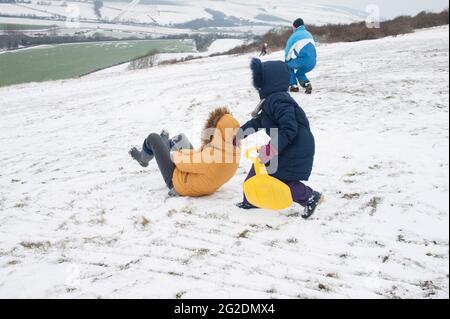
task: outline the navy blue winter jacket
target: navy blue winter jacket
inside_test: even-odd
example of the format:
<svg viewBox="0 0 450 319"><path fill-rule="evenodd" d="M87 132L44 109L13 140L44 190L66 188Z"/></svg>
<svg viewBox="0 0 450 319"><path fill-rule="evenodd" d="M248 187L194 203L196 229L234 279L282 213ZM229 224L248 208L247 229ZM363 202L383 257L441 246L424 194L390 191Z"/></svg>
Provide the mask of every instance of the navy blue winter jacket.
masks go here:
<svg viewBox="0 0 450 319"><path fill-rule="evenodd" d="M311 175L315 152L315 143L306 114L288 92L290 73L286 63L279 61L272 61L263 63L258 59L254 59L251 64L254 86L259 92L261 99L265 99L262 109L258 116L254 118L240 128L244 131L250 128L256 131L264 128L269 136L271 128L278 128L278 141L274 140L271 141L272 145L278 150L278 168L276 172L270 172L271 175L283 181L307 181Z"/></svg>

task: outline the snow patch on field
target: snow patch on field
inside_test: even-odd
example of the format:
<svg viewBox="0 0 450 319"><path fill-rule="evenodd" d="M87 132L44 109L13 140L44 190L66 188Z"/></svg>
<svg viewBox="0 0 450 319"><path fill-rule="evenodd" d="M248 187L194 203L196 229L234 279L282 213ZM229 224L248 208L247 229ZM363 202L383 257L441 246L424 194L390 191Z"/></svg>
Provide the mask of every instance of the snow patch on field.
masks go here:
<svg viewBox="0 0 450 319"><path fill-rule="evenodd" d="M299 219L300 206L279 213L262 211L243 212L232 205L241 199L240 189L250 164L244 159L236 177L213 196L198 199L169 197L154 162L144 170L130 160L127 151L131 144L139 145L147 134L166 128L175 133L184 132L196 142L200 137L199 131L209 111L217 106L228 105L241 122L247 120L257 101L257 94L252 88L248 66L251 56L219 57L115 75L104 74L73 80L13 86L0 89L0 247L0 297L73 297L238 298L242 297L263 298L449 298L449 292L449 135L449 64L449 28L443 27L394 38L356 43L325 45L319 48L319 65L311 76L315 89L313 96L295 95L310 118L317 141L317 154L313 175L308 184L324 192L327 201L310 221ZM257 136L246 141L246 145L264 141L264 137ZM282 58L281 51L266 59Z"/></svg>
<svg viewBox="0 0 450 319"><path fill-rule="evenodd" d="M208 53L222 53L244 44L244 40L234 39L221 39L214 41L208 49Z"/></svg>
<svg viewBox="0 0 450 319"><path fill-rule="evenodd" d="M172 60L178 60L184 58L188 56L201 57L206 57L212 54L217 53L222 53L234 48L244 43L244 41L239 39L218 39L213 42L206 52L198 53L169 53L159 54L157 59L158 63L165 61ZM120 73L124 72L129 71L129 67L130 63L129 62L118 65L93 73L96 75L105 74Z"/></svg>

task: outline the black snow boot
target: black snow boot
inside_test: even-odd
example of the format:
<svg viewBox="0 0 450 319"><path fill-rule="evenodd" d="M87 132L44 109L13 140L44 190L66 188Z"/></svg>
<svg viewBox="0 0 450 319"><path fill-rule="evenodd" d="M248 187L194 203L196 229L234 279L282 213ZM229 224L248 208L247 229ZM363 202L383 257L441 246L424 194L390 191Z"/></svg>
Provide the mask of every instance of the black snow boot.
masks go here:
<svg viewBox="0 0 450 319"><path fill-rule="evenodd" d="M305 93L308 94L312 94L312 89L313 91L312 84L309 82L307 82L304 87L305 87Z"/></svg>
<svg viewBox="0 0 450 319"><path fill-rule="evenodd" d="M289 92L293 93L297 93L301 91L300 90L298 86L294 85L289 87Z"/></svg>
<svg viewBox="0 0 450 319"><path fill-rule="evenodd" d="M180 197L180 195L176 192L175 188L171 188L168 194L170 198L171 197L175 198L176 197Z"/></svg>
<svg viewBox="0 0 450 319"><path fill-rule="evenodd" d="M302 214L302 218L307 219L311 217L314 213L319 205L323 202L324 198L322 194L318 192L314 191L312 196L308 201L307 205L304 210L304 213Z"/></svg>
<svg viewBox="0 0 450 319"><path fill-rule="evenodd" d="M237 207L241 209L247 210L256 209L258 208L248 203L242 202L241 203L237 203L236 206Z"/></svg>
<svg viewBox="0 0 450 319"><path fill-rule="evenodd" d="M148 167L149 163L154 157L154 155L153 154L149 154L143 150L141 151L140 151L135 147L133 147L129 152L129 153L133 159L137 161L143 168Z"/></svg>

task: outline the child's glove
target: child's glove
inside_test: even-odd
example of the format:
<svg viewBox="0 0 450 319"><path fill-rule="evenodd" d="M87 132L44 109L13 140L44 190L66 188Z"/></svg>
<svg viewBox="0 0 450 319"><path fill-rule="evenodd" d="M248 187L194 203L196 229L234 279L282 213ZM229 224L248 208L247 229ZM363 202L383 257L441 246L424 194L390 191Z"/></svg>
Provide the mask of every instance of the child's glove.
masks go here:
<svg viewBox="0 0 450 319"><path fill-rule="evenodd" d="M269 144L262 147L261 148L259 152L259 158L262 163L265 164L269 163L273 158L274 157L278 155L278 151L273 145L269 143Z"/></svg>

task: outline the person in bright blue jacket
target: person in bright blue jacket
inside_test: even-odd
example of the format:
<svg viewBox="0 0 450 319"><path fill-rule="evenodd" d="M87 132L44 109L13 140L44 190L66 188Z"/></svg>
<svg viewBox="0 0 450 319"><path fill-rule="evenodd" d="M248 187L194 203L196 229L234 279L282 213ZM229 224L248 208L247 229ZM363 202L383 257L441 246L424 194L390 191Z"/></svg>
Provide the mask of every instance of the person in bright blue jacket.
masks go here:
<svg viewBox="0 0 450 319"><path fill-rule="evenodd" d="M312 93L312 85L306 74L310 72L315 68L317 61L317 55L314 38L307 30L302 19L300 18L293 23L293 28L294 32L288 41L285 50L285 60L290 70L291 75L290 80L290 92L299 92L298 83L305 89L305 93L310 94Z"/></svg>
<svg viewBox="0 0 450 319"><path fill-rule="evenodd" d="M252 119L242 126L238 135L236 143L263 128L271 138L270 143L260 149L259 159L267 166L269 174L287 184L291 190L294 201L304 207L303 218L307 219L312 215L322 199L323 195L300 182L309 180L313 166L315 151L315 140L311 130L309 121L304 111L291 96L288 92L290 76L289 67L282 61L271 61L263 63L256 58L251 61L251 68L253 76L253 84L259 93L261 101L258 106L252 114ZM243 202L238 204L238 208L247 209L254 208L244 196ZM254 166L248 175L247 180L255 175Z"/></svg>

